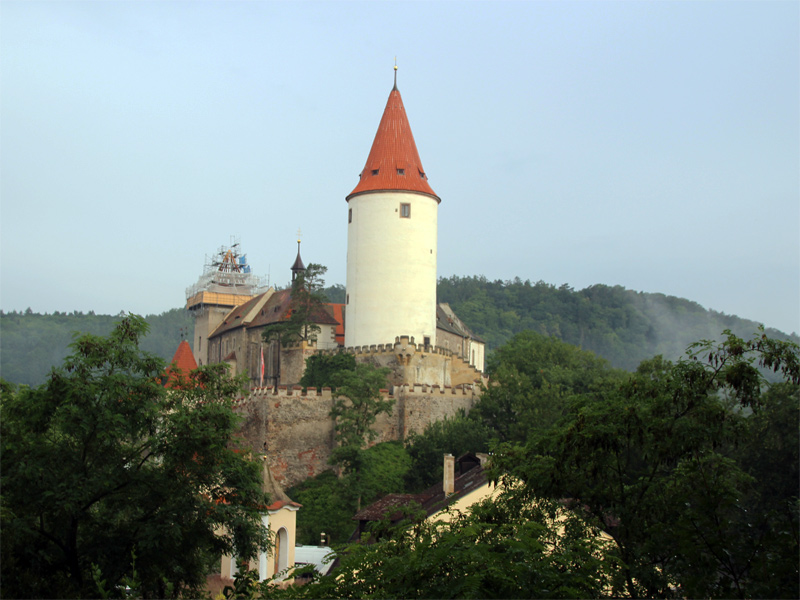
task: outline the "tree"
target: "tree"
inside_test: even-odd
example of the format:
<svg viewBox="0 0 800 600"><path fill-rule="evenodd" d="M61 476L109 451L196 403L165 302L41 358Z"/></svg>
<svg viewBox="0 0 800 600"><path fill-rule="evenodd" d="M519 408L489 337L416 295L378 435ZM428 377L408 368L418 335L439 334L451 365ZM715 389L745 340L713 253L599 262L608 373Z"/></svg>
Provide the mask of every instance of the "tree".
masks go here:
<svg viewBox="0 0 800 600"><path fill-rule="evenodd" d="M314 478L308 479L287 492L304 507L297 515L297 541L302 544L318 544L321 532L326 534L329 544L342 544L349 539L355 527L352 517L357 511L357 499L352 495L351 478L338 478L332 471L326 471ZM363 501L369 503L387 494L402 491L404 478L411 467L411 460L400 442L387 442L374 445L363 452L361 486Z"/></svg>
<svg viewBox="0 0 800 600"><path fill-rule="evenodd" d="M619 567L611 581L613 594L634 597L798 597L798 536L797 487L782 486L784 497L769 500L783 510L763 510L762 495L779 489L740 459L736 448L749 440L752 445L773 399L766 388L758 366L781 372L793 390L796 416L797 386L800 381L800 358L797 345L769 339L763 334L747 342L727 332L721 344L705 341L694 345L689 358L674 364L659 357L643 363L627 381L601 394L590 392L572 402L565 417L545 435L521 444L507 444L497 450L497 470L516 482L525 482L518 489L530 498L572 499L574 509L615 541L608 558Z"/></svg>
<svg viewBox="0 0 800 600"><path fill-rule="evenodd" d="M406 448L412 462L412 467L408 471L405 483L406 492L420 492L443 479L443 454L450 453L457 457L468 452L489 452L491 439L497 435L493 430L477 419L470 418L462 412L452 418L434 422L427 425L423 433L412 432L406 440Z"/></svg>
<svg viewBox="0 0 800 600"><path fill-rule="evenodd" d="M165 362L139 350L138 345L147 328L142 318L131 315L123 318L107 338L84 334L72 344L73 354L38 389L19 388L3 383L0 404L2 469L2 595L9 597L92 597L121 594L126 582L144 597L174 597L200 591L208 562L224 552L250 558L268 544L259 509L267 504L258 464L236 451L231 440L239 422L230 405L241 389L241 381L230 379L222 365L203 367L189 374L179 374L179 383L168 390L163 385Z"/></svg>
<svg viewBox="0 0 800 600"><path fill-rule="evenodd" d="M283 320L265 327L262 336L265 342L278 341L282 346L303 341L308 342L314 342L321 328L316 323L326 309L327 298L324 292L324 281L323 276L328 269L320 264L310 263L305 269L298 272L291 286L291 300L288 312Z"/></svg>
<svg viewBox="0 0 800 600"><path fill-rule="evenodd" d="M341 352L340 353L327 355L319 354L314 354L306 359L306 368L299 384L305 388L310 387L315 387L320 390L323 387L333 387L336 374L341 371L353 371L356 367L355 355L347 353Z"/></svg>
<svg viewBox="0 0 800 600"><path fill-rule="evenodd" d="M339 371L334 378L337 389L337 397L329 414L335 421L335 437L338 445L331 454L330 463L340 465L345 475L349 476L350 487L357 499L356 505L359 510L363 491L364 447L377 437L377 433L372 427L379 414L390 413L395 400L383 396L380 390L386 386L386 378L389 372L389 368L380 368L369 364L359 363L353 371Z"/></svg>
<svg viewBox="0 0 800 600"><path fill-rule="evenodd" d="M344 598L584 598L601 596L606 587L609 567L602 559L602 541L593 530L573 515L547 503L541 505L519 504L513 494L501 494L492 500L475 505L466 513L449 512L449 520L423 521L413 510L393 529L383 522L375 526L382 532L377 542L350 544L336 553L340 564L330 575L316 578L315 583L287 591L262 588L265 597Z"/></svg>
<svg viewBox="0 0 800 600"><path fill-rule="evenodd" d="M487 367L492 382L482 391L481 398L469 416L479 420L494 431L499 441L524 441L530 436L549 428L565 413L571 400L579 395L599 390L623 377L623 372L612 369L604 359L552 337L526 331L517 335L509 342L494 352Z"/></svg>

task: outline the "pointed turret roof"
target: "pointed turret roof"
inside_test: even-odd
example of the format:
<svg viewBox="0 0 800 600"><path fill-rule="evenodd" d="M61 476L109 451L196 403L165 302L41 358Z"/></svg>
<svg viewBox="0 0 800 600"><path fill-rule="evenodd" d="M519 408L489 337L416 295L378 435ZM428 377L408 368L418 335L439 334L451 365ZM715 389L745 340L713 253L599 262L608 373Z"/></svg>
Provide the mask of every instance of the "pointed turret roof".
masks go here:
<svg viewBox="0 0 800 600"><path fill-rule="evenodd" d="M190 372L198 368L190 346L186 340L182 340L179 345L173 358L166 371L167 377L167 381L166 386L171 388L180 387L179 374L180 372L180 377L187 378Z"/></svg>
<svg viewBox="0 0 800 600"><path fill-rule="evenodd" d="M305 266L301 258L300 253L300 240L297 241L298 247L297 256L295 261L291 268L292 274L292 281L294 281L298 273L305 270Z"/></svg>
<svg viewBox="0 0 800 600"><path fill-rule="evenodd" d="M404 191L421 193L431 196L441 202L430 186L426 174L422 166L400 93L395 84L389 97L366 163L360 175L360 181L353 191L347 196L347 200L358 194L381 191Z"/></svg>

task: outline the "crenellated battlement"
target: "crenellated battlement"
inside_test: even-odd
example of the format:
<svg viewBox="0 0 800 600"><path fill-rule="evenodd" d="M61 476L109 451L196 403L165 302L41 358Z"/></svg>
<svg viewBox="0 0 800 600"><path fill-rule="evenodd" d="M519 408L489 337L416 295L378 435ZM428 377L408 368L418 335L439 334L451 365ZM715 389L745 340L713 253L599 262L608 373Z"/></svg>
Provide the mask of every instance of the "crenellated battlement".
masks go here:
<svg viewBox="0 0 800 600"><path fill-rule="evenodd" d="M293 398L319 399L325 401L331 401L337 397L336 390L329 387L318 389L314 387L304 388L300 386L279 386L277 387L263 387L250 389L249 394L236 398L235 405L239 405L251 400ZM433 395L476 396L479 392L477 385L464 384L456 386L414 383L397 385L389 389L380 389L381 395L387 398L418 396L423 397Z"/></svg>
<svg viewBox="0 0 800 600"><path fill-rule="evenodd" d="M368 362L390 368L391 372L389 379L393 385L414 385L418 381L426 381L432 384L455 387L466 384L485 383L485 376L458 353L448 348L416 343L414 336L396 336L394 343L376 344L372 345L323 350L318 353L329 356L341 353L347 353L355 356L358 362Z"/></svg>
<svg viewBox="0 0 800 600"><path fill-rule="evenodd" d="M241 437L251 448L268 455L273 474L282 485L288 487L330 468L327 462L335 446L334 420L329 415L337 397L336 390L327 387L320 389L295 386L258 387L236 400L235 409L243 418ZM379 435L375 443L405 439L412 432L420 433L432 422L452 417L462 411L468 412L480 396L480 386L469 384L455 386L414 383L393 386L389 389L380 390L383 397L394 400L391 414L381 414L374 425Z"/></svg>

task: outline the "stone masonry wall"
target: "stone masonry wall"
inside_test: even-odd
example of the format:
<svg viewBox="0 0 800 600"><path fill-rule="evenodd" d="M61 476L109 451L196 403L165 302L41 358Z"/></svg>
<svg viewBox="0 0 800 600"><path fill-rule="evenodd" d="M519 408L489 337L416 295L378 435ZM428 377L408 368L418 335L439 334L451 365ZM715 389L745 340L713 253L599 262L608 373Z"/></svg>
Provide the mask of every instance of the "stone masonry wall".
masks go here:
<svg viewBox="0 0 800 600"><path fill-rule="evenodd" d="M245 418L239 435L244 443L256 452L267 454L273 476L285 489L331 468L327 461L335 445L333 420L329 416L335 394L327 387L320 391L310 387L305 395L299 387L290 388L280 387L276 391L271 388L258 388L237 403L237 412ZM460 410L469 411L478 399L478 389L470 386L457 388L421 385L396 385L391 393L383 391L389 397L396 400L391 415L380 415L374 427L380 432L376 443L403 439L413 431L421 433L428 423L454 416Z"/></svg>

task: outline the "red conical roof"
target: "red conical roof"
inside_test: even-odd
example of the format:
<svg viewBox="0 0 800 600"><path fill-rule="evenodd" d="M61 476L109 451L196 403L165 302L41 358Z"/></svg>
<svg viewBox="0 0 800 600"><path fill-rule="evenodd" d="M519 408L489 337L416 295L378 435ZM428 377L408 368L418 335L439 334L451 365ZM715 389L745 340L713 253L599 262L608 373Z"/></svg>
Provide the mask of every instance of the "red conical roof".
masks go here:
<svg viewBox="0 0 800 600"><path fill-rule="evenodd" d="M427 194L440 201L430 186L419 156L399 91L394 87L389 96L385 110L373 142L371 150L357 186L346 198L348 200L356 194L379 191L406 191Z"/></svg>
<svg viewBox="0 0 800 600"><path fill-rule="evenodd" d="M188 378L190 371L197 369L198 367L193 355L191 347L186 340L182 340L178 347L170 365L167 369L167 387L180 387L179 378L176 369L180 372L180 377Z"/></svg>

